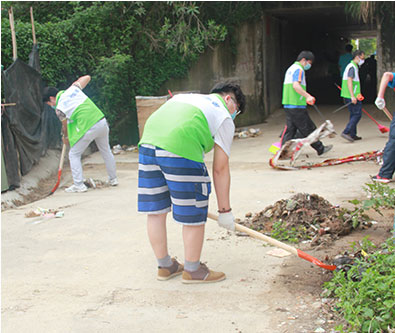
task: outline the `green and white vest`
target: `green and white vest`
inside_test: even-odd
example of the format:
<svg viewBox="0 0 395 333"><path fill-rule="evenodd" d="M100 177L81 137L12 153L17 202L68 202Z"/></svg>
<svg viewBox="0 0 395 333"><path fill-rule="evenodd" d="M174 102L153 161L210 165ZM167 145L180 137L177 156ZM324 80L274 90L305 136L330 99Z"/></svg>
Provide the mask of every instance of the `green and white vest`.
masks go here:
<svg viewBox="0 0 395 333"><path fill-rule="evenodd" d="M71 147L95 124L105 116L100 109L95 105L91 99L82 92L82 90L75 86L71 86L67 90L58 92L56 99L56 108L64 113L68 121L67 126L69 143Z"/></svg>
<svg viewBox="0 0 395 333"><path fill-rule="evenodd" d="M302 74L304 73L304 68L299 62L295 62L294 64L289 67L285 75L283 86L283 94L282 103L283 105L306 106L306 98L303 96L297 93L293 87L293 77L296 70L300 69ZM303 77L300 83L304 91L306 91L306 82L305 75L302 75Z"/></svg>
<svg viewBox="0 0 395 333"><path fill-rule="evenodd" d="M360 81L359 78L358 67L356 63L352 60L346 67L343 74L342 83L341 97L346 98L351 98L351 94L348 88L347 81L348 83L348 72L351 67L354 67L355 71L355 75L353 79L352 86L353 84L353 92L355 97L357 97L357 95L361 93Z"/></svg>
<svg viewBox="0 0 395 333"><path fill-rule="evenodd" d="M231 118L229 112L223 99L217 94L204 95L200 94L180 94L176 95L164 104L150 116L145 124L143 134L139 144L150 144L156 146L180 156L198 162L203 162L204 153L209 152L214 146L214 136L223 122L227 118Z"/></svg>

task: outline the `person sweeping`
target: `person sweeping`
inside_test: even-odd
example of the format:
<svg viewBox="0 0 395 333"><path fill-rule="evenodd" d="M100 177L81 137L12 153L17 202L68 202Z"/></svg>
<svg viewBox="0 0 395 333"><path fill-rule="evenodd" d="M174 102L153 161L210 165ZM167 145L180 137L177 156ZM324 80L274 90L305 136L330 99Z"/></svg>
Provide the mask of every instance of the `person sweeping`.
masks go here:
<svg viewBox="0 0 395 333"><path fill-rule="evenodd" d="M54 108L58 117L62 121L63 143L70 145L69 158L72 175L74 183L64 191L71 193L87 192L87 187L84 183L83 171L81 159L83 153L92 141L94 140L104 160L108 175L108 179L109 185L114 186L118 185L115 160L109 145L109 128L105 117L101 110L96 106L90 98L82 92L91 79L90 75L86 75L77 80L66 90L59 91L56 87L45 87L43 94L43 101L53 108Z"/></svg>
<svg viewBox="0 0 395 333"><path fill-rule="evenodd" d="M219 214L218 224L226 229L235 230L235 223L230 203L230 176L229 161L230 151L235 129L234 118L245 110L245 97L239 85L231 82L218 83L208 95L200 94L180 94L173 97L152 114L147 120L139 146L138 207L138 211L147 214L147 223L148 237L158 263L157 280L167 280L182 273L182 283L208 283L222 281L226 277L224 273L212 271L204 264L200 260L208 211L209 196L211 191L211 180L203 160L204 154L214 149L213 170L212 170ZM183 265L169 255L167 243L166 218L171 209L174 221L182 225L185 261Z"/></svg>
<svg viewBox="0 0 395 333"><path fill-rule="evenodd" d="M286 114L286 131L283 140L284 143L294 138L297 131L299 131L303 138L309 136L317 128L316 126L310 117L306 108L307 103L313 105L315 102L315 98L307 92L305 72L310 69L314 61L314 54L310 51L302 51L298 56L296 60L287 70L284 78L282 103ZM333 147L332 145L324 146L322 142L318 140L310 145L316 151L318 155L322 155L329 151Z"/></svg>
<svg viewBox="0 0 395 333"><path fill-rule="evenodd" d="M344 139L350 142L354 142L354 140L361 140L362 138L357 135L357 125L361 118L362 114L362 100L357 98L361 93L361 88L359 76L359 67L364 63L365 53L361 50L356 50L353 54L353 59L347 66L344 71L342 80L341 95L344 99L344 104L348 105L348 108L350 115L349 121L341 135Z"/></svg>

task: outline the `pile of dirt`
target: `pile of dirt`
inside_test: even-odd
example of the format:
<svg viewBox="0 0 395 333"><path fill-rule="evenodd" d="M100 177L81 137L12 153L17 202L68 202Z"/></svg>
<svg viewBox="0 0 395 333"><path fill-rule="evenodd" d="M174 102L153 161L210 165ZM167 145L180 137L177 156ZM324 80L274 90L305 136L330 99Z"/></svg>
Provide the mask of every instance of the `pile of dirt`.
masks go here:
<svg viewBox="0 0 395 333"><path fill-rule="evenodd" d="M292 237L294 241L311 240L311 245L315 246L323 243L328 244L339 237L349 234L354 228L350 213L345 213L345 210L335 206L323 198L315 194L298 193L290 198L277 201L274 205L270 205L260 212L255 214L247 213L245 220L239 223L254 230L273 235L275 232L280 240L287 240L287 237ZM363 227L370 227L371 223L364 220L359 225ZM281 239L281 234L285 237Z"/></svg>

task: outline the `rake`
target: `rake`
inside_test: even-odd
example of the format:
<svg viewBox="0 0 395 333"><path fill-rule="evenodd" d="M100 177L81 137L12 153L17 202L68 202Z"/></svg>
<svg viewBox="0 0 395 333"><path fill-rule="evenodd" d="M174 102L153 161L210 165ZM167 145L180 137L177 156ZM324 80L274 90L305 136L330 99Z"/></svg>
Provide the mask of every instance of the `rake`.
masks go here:
<svg viewBox="0 0 395 333"><path fill-rule="evenodd" d="M316 258L296 248L284 243L249 228L239 224L235 222L235 230L238 231L243 232L254 238L262 240L274 246L282 249L288 252L297 256L302 259L306 260L318 266L327 270L333 271L338 267L335 265L328 265L323 263ZM215 215L209 212L207 217L213 220L218 221L218 216Z"/></svg>

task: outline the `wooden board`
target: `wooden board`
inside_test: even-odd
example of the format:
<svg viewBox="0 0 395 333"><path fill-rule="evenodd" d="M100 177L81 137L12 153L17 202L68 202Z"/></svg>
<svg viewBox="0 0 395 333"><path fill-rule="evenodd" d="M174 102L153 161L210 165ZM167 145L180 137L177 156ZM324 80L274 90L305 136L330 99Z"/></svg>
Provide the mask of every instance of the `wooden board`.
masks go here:
<svg viewBox="0 0 395 333"><path fill-rule="evenodd" d="M150 115L155 111L171 97L167 95L165 96L136 96L136 101L137 113L139 133L141 139L142 135L145 123Z"/></svg>

